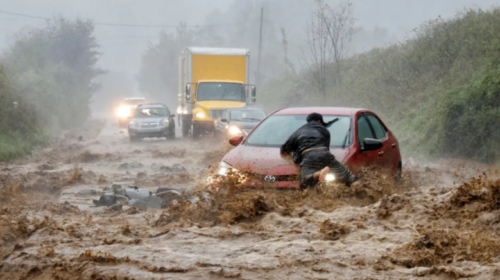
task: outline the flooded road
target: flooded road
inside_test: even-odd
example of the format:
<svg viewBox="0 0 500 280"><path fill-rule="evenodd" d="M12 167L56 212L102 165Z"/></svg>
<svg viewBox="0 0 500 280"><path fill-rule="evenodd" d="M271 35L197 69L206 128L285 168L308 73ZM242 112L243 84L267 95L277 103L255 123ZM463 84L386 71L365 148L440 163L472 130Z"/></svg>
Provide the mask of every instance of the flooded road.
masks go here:
<svg viewBox="0 0 500 280"><path fill-rule="evenodd" d="M27 159L0 165L0 238L0 279L321 279L452 279L466 277L477 279L494 279L499 277L500 231L500 184L494 171L483 165L459 160L447 160L431 163L423 163L410 159L405 160L404 184L397 185L382 176L366 176L361 189L347 189L341 186L306 192L277 192L273 190L249 191L230 196L221 192L212 195L206 204L183 201L172 202L168 209L146 210L125 206L117 212L107 207L96 207L92 201L114 184L144 188L154 193L159 188L170 188L185 191L203 190L209 172L217 166L228 146L213 138L196 141L179 138L172 140L149 140L133 143L111 123L94 120L87 127L67 133L46 149Z"/></svg>

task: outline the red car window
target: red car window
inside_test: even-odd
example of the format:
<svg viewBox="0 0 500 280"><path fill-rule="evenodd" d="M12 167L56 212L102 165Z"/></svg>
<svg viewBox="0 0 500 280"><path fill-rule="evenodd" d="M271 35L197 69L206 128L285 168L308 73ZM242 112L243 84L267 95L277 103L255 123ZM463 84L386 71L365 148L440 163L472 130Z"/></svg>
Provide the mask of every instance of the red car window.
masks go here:
<svg viewBox="0 0 500 280"><path fill-rule="evenodd" d="M383 126L378 118L371 114L366 114L365 116L367 117L372 126L375 133L375 139L382 140L386 138L387 136L387 132L384 126Z"/></svg>
<svg viewBox="0 0 500 280"><path fill-rule="evenodd" d="M364 139L369 138L374 138L371 127L364 115L362 115L358 118L357 123L358 143L363 147Z"/></svg>

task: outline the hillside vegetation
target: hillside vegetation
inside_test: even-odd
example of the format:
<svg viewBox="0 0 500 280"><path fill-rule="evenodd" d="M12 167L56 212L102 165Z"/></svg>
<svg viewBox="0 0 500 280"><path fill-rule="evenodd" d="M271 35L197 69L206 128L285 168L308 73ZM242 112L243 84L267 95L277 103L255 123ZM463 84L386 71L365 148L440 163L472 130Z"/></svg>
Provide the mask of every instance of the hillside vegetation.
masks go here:
<svg viewBox="0 0 500 280"><path fill-rule="evenodd" d="M488 11L480 10L468 10L449 20L437 19L425 23L414 31L411 38L399 44L353 56L341 61L341 84L329 85L325 98L315 92L311 71L296 73L289 71L279 79L272 81L261 91L260 102L269 106L316 105L367 107L376 111L390 126L398 138L406 156L419 154L443 157L465 157L489 163L499 162L500 150L496 146L500 141L500 38L497 33L500 28L500 8L494 8Z"/></svg>
<svg viewBox="0 0 500 280"><path fill-rule="evenodd" d="M45 135L42 130L33 108L29 107L15 109L13 105L14 102L23 103L21 97L14 90L3 70L0 67L0 160L9 160L29 153L33 147L45 143L46 139Z"/></svg>
<svg viewBox="0 0 500 280"><path fill-rule="evenodd" d="M91 22L80 20L69 20L62 18L55 18L44 25L24 33L20 33L14 43L0 57L0 161L9 160L29 153L34 146L45 143L48 137L59 132L64 129L69 129L82 124L90 115L89 105L92 94L99 88L93 79L104 72L96 66L98 58L98 46L93 35L94 27ZM15 109L13 105L14 101L18 102L19 108Z"/></svg>

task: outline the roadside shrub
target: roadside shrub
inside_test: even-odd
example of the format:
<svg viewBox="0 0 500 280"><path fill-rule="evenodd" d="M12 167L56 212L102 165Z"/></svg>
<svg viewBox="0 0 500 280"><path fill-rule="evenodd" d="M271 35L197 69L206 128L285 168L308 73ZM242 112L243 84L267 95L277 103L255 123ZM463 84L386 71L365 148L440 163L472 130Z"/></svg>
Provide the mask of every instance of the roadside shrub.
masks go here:
<svg viewBox="0 0 500 280"><path fill-rule="evenodd" d="M25 103L23 98L12 89L11 82L0 67L0 161L4 161L11 160L30 153L34 146L46 144L47 138L40 126L40 124L33 107ZM18 102L19 106L17 109L13 107L13 102Z"/></svg>
<svg viewBox="0 0 500 280"><path fill-rule="evenodd" d="M439 137L440 149L443 154L461 157L471 158L488 163L493 163L500 158L500 150L498 146L500 140L500 67L489 71L483 76L475 80L468 86L460 91L453 91L447 94L440 103L436 113L443 119L439 125Z"/></svg>

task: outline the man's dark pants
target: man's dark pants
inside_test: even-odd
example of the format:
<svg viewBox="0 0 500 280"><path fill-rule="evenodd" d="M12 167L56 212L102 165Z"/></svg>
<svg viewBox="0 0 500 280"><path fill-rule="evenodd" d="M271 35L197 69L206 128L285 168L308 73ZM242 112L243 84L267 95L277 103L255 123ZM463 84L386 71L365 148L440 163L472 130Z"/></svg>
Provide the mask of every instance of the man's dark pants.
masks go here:
<svg viewBox="0 0 500 280"><path fill-rule="evenodd" d="M301 169L300 174L300 186L302 190L308 187L313 187L317 185L318 181L313 178L314 173L320 171L327 166L330 168L330 173L333 173L335 176L335 181L341 183L345 183L349 185L357 179L343 164L336 160L334 155L330 151L325 149L326 150L316 150L308 152L303 155L302 161L300 165Z"/></svg>

